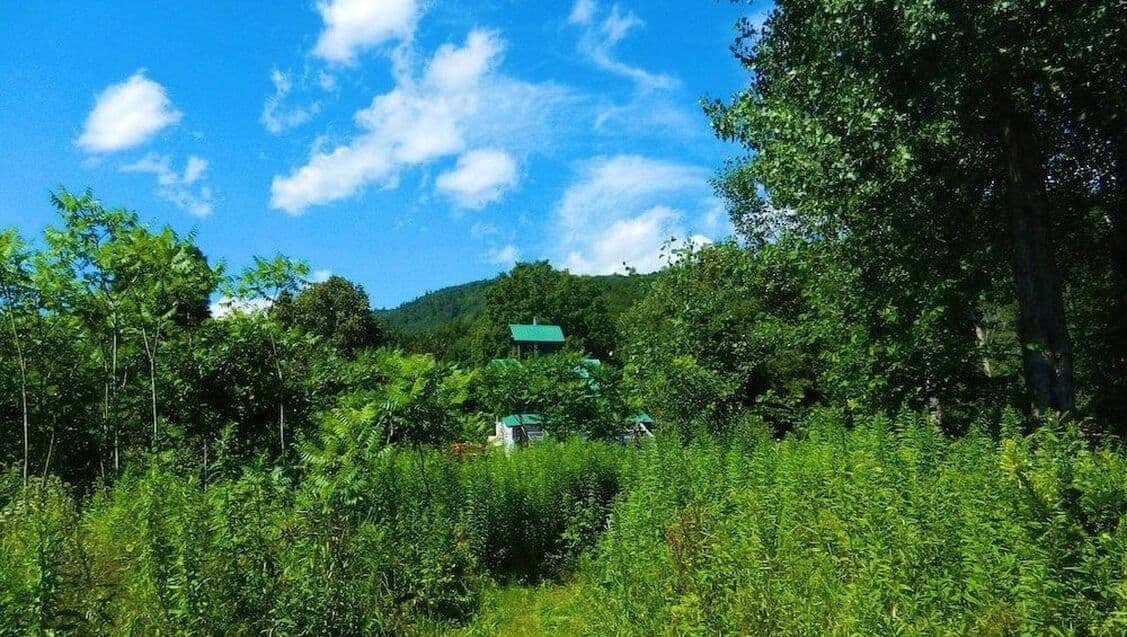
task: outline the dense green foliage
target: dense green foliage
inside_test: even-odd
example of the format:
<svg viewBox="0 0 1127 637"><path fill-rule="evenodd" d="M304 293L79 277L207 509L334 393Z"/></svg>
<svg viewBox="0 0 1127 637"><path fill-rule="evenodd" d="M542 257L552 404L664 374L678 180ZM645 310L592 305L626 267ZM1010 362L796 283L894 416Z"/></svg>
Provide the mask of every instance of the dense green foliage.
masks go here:
<svg viewBox="0 0 1127 637"><path fill-rule="evenodd" d="M840 415L825 412L779 442L766 435L729 445L703 441L686 448L667 438L638 450L587 442L535 447L508 456L495 452L458 458L446 452L427 452L421 465L411 451L376 446L349 458L347 472L313 462L295 475L252 466L209 481L175 470L166 455L118 480L114 489L79 501L55 479L21 488L18 476L10 475L0 491L0 545L8 558L0 564L0 623L12 634L54 629L87 632L164 632L399 633L469 621L492 582L525 581L570 574L576 590L553 623L556 631L592 634L856 633L995 634L1059 631L1117 635L1127 627L1127 458L1117 446L1091 446L1076 429L1049 424L1030 436L1018 436L1019 418L1008 419L998 440L977 431L955 441L940 434L923 417L879 418L844 428Z"/></svg>
<svg viewBox="0 0 1127 637"><path fill-rule="evenodd" d="M763 27L741 21L734 53L751 74L750 85L727 102L708 105L717 134L747 146L749 159L732 162L718 181L738 226L752 241L771 241L781 233L795 232L832 256L824 278L835 283L826 299L843 337L831 343L852 377L876 381L885 399L929 402L935 411L959 411L992 395L1035 411L1084 409L1110 426L1121 426L1127 344L1122 317L1127 297L1127 225L1123 216L1127 179L1127 139L1123 106L1127 97L1123 74L1108 70L1127 61L1125 14L1121 2L964 1L779 0ZM1017 365L982 364L998 320ZM1016 368L1023 384L994 376Z"/></svg>
<svg viewBox="0 0 1127 637"><path fill-rule="evenodd" d="M490 414L537 414L543 417L546 426L557 438L581 433L595 439L610 438L619 433L629 413L618 372L611 366L572 354L564 353L525 361L499 360L482 370L476 380L474 391L477 402Z"/></svg>
<svg viewBox="0 0 1127 637"><path fill-rule="evenodd" d="M704 105L718 135L746 148L715 179L739 237L672 250L674 261L653 275L581 277L540 262L520 263L496 278L434 292L395 310L372 312L365 289L340 277L310 283L308 265L277 254L231 275L207 259L191 235L147 226L135 212L104 207L91 192L52 194L58 221L35 238L0 230L0 596L0 634L411 634L463 629L478 635L522 625L550 634L1127 634L1127 320L1126 11L1120 1L778 0L762 28L743 19L733 51L749 73L749 85L730 99ZM530 413L542 416L547 441L504 451L485 447L501 416ZM561 325L567 338L560 352L517 351L507 325L536 322ZM656 439L630 424L643 411L656 417Z"/></svg>
<svg viewBox="0 0 1127 637"><path fill-rule="evenodd" d="M388 325L406 334L415 334L439 328L445 324L476 316L484 305L486 293L492 282L491 280L481 280L447 287L426 293L395 308L379 310L375 313Z"/></svg>
<svg viewBox="0 0 1127 637"><path fill-rule="evenodd" d="M258 633L313 634L368 633L401 634L427 622L447 622L467 618L486 577L525 579L554 575L572 566L580 551L592 545L616 492L620 450L588 443L549 447L507 457L497 452L459 461L447 454L427 452L425 476L413 454L384 449L350 459L359 470L343 474L315 468L295 480L269 468L250 468L211 482L172 469L166 456L118 480L114 489L79 503L59 481L51 480L22 489L16 476L8 476L0 493L0 545L6 557L0 564L0 633L11 634L56 630L90 633Z"/></svg>
<svg viewBox="0 0 1127 637"><path fill-rule="evenodd" d="M346 355L352 355L366 348L375 348L385 343L383 328L371 311L368 296L362 287L338 276L330 276L327 280L311 284L292 297L288 295L278 300L272 310L279 321L299 331L319 337L336 350Z"/></svg>
<svg viewBox="0 0 1127 637"><path fill-rule="evenodd" d="M752 252L731 242L682 252L678 261L657 276L649 294L623 318L632 327L622 349L627 379L638 406L650 410L663 421L719 433L733 420L751 418L768 422L776 431L785 431L802 417L803 410L821 398L819 350L824 347L811 304L808 247L789 240Z"/></svg>
<svg viewBox="0 0 1127 637"><path fill-rule="evenodd" d="M640 634L980 634L1047 633L1115 634L1127 629L1127 465L1121 449L1091 449L1077 432L1046 426L1031 437L1005 437L998 442L976 432L954 442L937 433L924 419L909 417L892 422L879 418L844 429L837 416L821 415L798 436L739 449L705 445L689 448L649 448L626 480L625 497L614 511L613 523L588 563L591 589L586 600L596 625L615 626Z"/></svg>
<svg viewBox="0 0 1127 637"><path fill-rule="evenodd" d="M465 364L482 364L495 357L509 355L511 348L506 336L509 323L529 323L535 318L541 322L561 324L570 338L570 349L607 358L622 341L615 329L616 320L645 295L653 276L640 274L622 275L584 276L554 270L545 262L520 265L496 279L453 286L428 293L395 309L377 311L376 315L387 325L399 345L410 351L432 353L440 358Z"/></svg>

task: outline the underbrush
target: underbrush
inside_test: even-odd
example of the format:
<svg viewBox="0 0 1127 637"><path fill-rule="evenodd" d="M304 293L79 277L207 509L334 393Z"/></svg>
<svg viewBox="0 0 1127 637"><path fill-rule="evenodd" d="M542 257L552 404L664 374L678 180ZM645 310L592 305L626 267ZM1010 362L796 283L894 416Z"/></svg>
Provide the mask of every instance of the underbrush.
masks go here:
<svg viewBox="0 0 1127 637"><path fill-rule="evenodd" d="M401 634L453 626L471 616L491 579L524 581L561 575L598 536L617 491L617 471L622 448L577 442L545 446L509 456L493 451L460 461L448 453L384 450L345 471L305 476L295 484L278 471L248 470L241 478L204 485L194 476L180 474L158 463L79 504L63 485L53 480L21 490L11 477L2 489L0 522L0 633L23 634L55 630L86 633L319 634Z"/></svg>
<svg viewBox="0 0 1127 637"><path fill-rule="evenodd" d="M1029 437L1008 436L999 441L978 433L951 441L921 419L903 418L894 423L878 418L848 430L824 414L789 438L744 449L705 444L687 448L662 444L645 450L625 480L625 497L615 509L611 526L583 568L585 586L578 605L588 610L588 621L610 632L641 634L1122 634L1127 633L1127 457L1120 448L1090 446L1078 431L1048 424Z"/></svg>
<svg viewBox="0 0 1127 637"><path fill-rule="evenodd" d="M447 452L382 449L362 459L295 477L263 467L207 485L158 461L81 500L54 479L23 488L12 474L0 483L0 631L13 634L44 632L141 633L411 634L449 631L466 624L471 635L506 631L603 634L1125 634L1127 628L1127 455L1115 442L1094 445L1075 429L1049 423L1031 435L973 433L955 440L936 433L924 418L873 419L846 429L838 416L822 413L780 442L748 435L738 444L660 440L635 448L580 442L544 445L507 455L493 451L461 459Z"/></svg>

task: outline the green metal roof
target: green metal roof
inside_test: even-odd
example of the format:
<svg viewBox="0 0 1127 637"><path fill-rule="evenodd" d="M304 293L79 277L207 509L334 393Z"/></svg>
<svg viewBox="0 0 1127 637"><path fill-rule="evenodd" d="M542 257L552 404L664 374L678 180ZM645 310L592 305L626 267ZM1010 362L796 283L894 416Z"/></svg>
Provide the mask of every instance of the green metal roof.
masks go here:
<svg viewBox="0 0 1127 637"><path fill-rule="evenodd" d="M538 426L543 425L543 420L541 416L537 414L514 414L501 417L501 423L507 427L515 427L528 425L531 426Z"/></svg>
<svg viewBox="0 0 1127 637"><path fill-rule="evenodd" d="M627 423L632 424L636 424L640 423L648 425L654 424L654 421L651 416L643 412L638 414L631 416L627 418Z"/></svg>
<svg viewBox="0 0 1127 637"><path fill-rule="evenodd" d="M509 327L511 335L514 341L527 342L550 343L564 343L564 336L562 330L559 326L538 324L536 325L510 324Z"/></svg>

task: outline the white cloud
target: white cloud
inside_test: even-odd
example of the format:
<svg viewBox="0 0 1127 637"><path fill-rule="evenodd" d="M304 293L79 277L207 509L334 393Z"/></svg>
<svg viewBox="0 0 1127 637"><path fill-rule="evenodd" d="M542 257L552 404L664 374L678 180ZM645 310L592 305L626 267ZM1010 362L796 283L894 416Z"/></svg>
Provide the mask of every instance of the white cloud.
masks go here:
<svg viewBox="0 0 1127 637"><path fill-rule="evenodd" d="M273 69L271 73L271 81L275 88L274 94L266 98L260 120L269 133L277 134L304 124L320 111L320 105L317 101L305 107L287 107L284 103L286 97L292 90L292 82L289 75L277 69Z"/></svg>
<svg viewBox="0 0 1127 637"><path fill-rule="evenodd" d="M452 197L461 207L479 209L500 199L504 191L516 185L517 179L517 165L514 159L503 151L496 149L481 149L468 152L460 156L454 169L440 174L436 181L436 188Z"/></svg>
<svg viewBox="0 0 1127 637"><path fill-rule="evenodd" d="M315 152L308 163L285 177L274 176L271 186L271 207L282 210L290 214L300 214L310 206L321 205L352 196L365 184L381 179L388 180L393 175L394 165L379 140L369 137L360 137L350 145L340 146L328 152Z"/></svg>
<svg viewBox="0 0 1127 637"><path fill-rule="evenodd" d="M606 106L599 109L595 115L594 128L599 133L619 136L625 134L640 137L652 136L667 140L671 137L679 137L686 140L697 138L711 137L707 122L700 112L690 112L681 105L666 97L667 93L639 92L624 104Z"/></svg>
<svg viewBox="0 0 1127 637"><path fill-rule="evenodd" d="M169 156L150 153L138 161L122 166L120 171L130 173L148 173L156 176L158 188L156 193L159 197L196 216L207 216L213 211L212 194L211 188L205 184L200 183L209 167L209 161L194 155L188 157L183 173L174 169Z"/></svg>
<svg viewBox="0 0 1127 637"><path fill-rule="evenodd" d="M624 11L616 4L612 5L601 22L595 19L600 7L592 0L577 0L569 16L569 23L582 27L583 31L577 46L580 53L589 59L597 66L605 70L630 79L643 88L654 89L667 89L676 87L679 83L677 79L667 74L651 72L636 66L632 66L614 58L614 49L632 30L644 26L644 22L631 11Z"/></svg>
<svg viewBox="0 0 1127 637"><path fill-rule="evenodd" d="M699 246L712 242L704 235L695 235L685 238L682 224L682 213L678 210L663 206L655 206L636 216L618 220L590 240L583 251L573 251L568 254L563 266L575 273L602 274L621 271L630 266L641 272L651 272L659 269L673 258L671 251L688 243Z"/></svg>
<svg viewBox="0 0 1127 637"><path fill-rule="evenodd" d="M316 4L324 25L313 51L315 55L331 63L347 65L355 64L359 53L392 40L408 41L412 38L417 21L421 13L421 8L417 0L324 0Z"/></svg>
<svg viewBox="0 0 1127 637"><path fill-rule="evenodd" d="M441 46L435 53L428 66L426 74L427 80L434 86L448 92L460 91L472 87L483 74L492 68L495 62L499 61L504 45L497 34L489 31L475 30L468 35L464 46L458 47L448 43Z"/></svg>
<svg viewBox="0 0 1127 637"><path fill-rule="evenodd" d="M199 180L206 171L209 165L208 161L202 158L193 155L188 158L184 174L182 178L185 184L192 184Z"/></svg>
<svg viewBox="0 0 1127 637"><path fill-rule="evenodd" d="M597 8L596 3L592 0L577 0L574 4L568 19L569 23L582 25L589 24L592 19Z"/></svg>
<svg viewBox="0 0 1127 637"><path fill-rule="evenodd" d="M508 268L515 264L520 259L520 253L518 248L512 244L508 244L489 251L486 256L487 261L491 264Z"/></svg>
<svg viewBox="0 0 1127 637"><path fill-rule="evenodd" d="M271 207L296 215L309 208L354 196L370 183L394 189L402 169L461 154L469 147L505 145L510 150L523 144L530 150L538 146L542 132L551 128L548 120L557 105L571 99L569 92L553 84L531 84L511 79L496 72L504 51L504 43L495 32L474 30L460 47L447 45L438 49L419 74L406 67L397 71L397 85L389 92L376 96L368 107L353 115L360 132L346 143L327 150L315 147L307 163L284 176L274 176L271 188Z"/></svg>
<svg viewBox="0 0 1127 637"><path fill-rule="evenodd" d="M94 106L87 118L82 132L76 141L78 146L91 153L110 153L138 146L148 141L162 130L179 122L182 118L182 113L175 109L164 86L145 77L143 68L122 82L108 86L96 96Z"/></svg>
<svg viewBox="0 0 1127 637"><path fill-rule="evenodd" d="M321 283L326 281L333 276L333 272L328 269L317 269L311 275L310 282L315 283Z"/></svg>
<svg viewBox="0 0 1127 637"><path fill-rule="evenodd" d="M261 298L250 299L222 296L215 302L208 304L211 317L218 319L224 319L237 314L242 315L252 315L264 313L271 305L270 300Z"/></svg>
<svg viewBox="0 0 1127 637"><path fill-rule="evenodd" d="M665 261L662 248L671 238L698 243L709 241L704 235L693 233L692 226L702 229L712 229L715 225L708 179L711 173L705 168L633 155L620 155L590 160L580 167L577 178L565 191L554 212L556 236L559 242L556 261L576 273L601 274L623 271L623 263L644 272L658 269Z"/></svg>

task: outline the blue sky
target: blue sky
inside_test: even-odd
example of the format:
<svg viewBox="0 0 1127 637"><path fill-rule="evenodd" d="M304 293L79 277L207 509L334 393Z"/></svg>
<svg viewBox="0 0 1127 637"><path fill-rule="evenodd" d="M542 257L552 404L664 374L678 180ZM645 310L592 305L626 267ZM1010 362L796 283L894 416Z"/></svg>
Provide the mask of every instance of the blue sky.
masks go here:
<svg viewBox="0 0 1127 637"><path fill-rule="evenodd" d="M61 184L75 191L90 185L104 204L132 208L150 223L195 232L205 253L237 272L254 256L279 252L307 261L320 277L334 272L365 285L374 306L391 306L442 286L495 275L517 260L547 259L580 274L621 271L623 261L645 272L661 266L660 245L671 236L694 242L728 234L726 215L707 182L725 158L741 150L715 140L697 102L702 96L727 97L747 80L728 50L735 20L750 7L706 0L561 2L396 0L312 0L292 3L90 2L3 3L0 21L0 226L16 225L29 238L54 220L47 193Z"/></svg>

